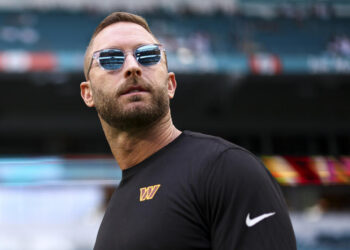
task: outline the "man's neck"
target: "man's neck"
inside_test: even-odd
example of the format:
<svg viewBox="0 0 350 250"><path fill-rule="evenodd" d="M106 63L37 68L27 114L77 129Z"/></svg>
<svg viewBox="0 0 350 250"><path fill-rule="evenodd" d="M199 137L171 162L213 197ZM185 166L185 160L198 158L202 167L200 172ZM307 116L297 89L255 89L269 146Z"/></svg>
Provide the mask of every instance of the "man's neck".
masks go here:
<svg viewBox="0 0 350 250"><path fill-rule="evenodd" d="M124 170L133 166L141 162L177 138L182 133L173 125L170 114L169 112L166 116L156 123L146 128L133 131L123 131L110 127L106 122L101 119L102 126L111 150L121 169Z"/></svg>

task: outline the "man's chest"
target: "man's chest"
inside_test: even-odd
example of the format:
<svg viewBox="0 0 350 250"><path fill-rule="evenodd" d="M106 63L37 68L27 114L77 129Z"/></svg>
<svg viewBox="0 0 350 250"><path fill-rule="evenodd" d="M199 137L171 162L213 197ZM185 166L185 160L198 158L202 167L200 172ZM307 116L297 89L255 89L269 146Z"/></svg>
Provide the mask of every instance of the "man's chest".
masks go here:
<svg viewBox="0 0 350 250"><path fill-rule="evenodd" d="M130 183L117 189L110 203L100 228L94 250L119 249L133 250L131 249L165 249L169 250L174 249L210 249L209 232L205 216L198 203L198 198L195 193L186 182L173 180L169 181L161 179L138 183Z"/></svg>

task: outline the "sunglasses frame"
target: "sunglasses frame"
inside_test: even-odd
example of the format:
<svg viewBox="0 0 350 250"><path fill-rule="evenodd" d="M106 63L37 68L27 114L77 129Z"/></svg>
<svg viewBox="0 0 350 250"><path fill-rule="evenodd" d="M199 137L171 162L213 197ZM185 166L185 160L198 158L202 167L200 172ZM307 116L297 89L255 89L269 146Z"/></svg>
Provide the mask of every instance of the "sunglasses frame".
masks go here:
<svg viewBox="0 0 350 250"><path fill-rule="evenodd" d="M159 63L160 63L162 56L162 51L165 52L165 50L162 44L143 44L145 45L141 45L131 51L128 51L126 52L123 50L116 48L103 49L95 51L92 56L87 72L87 76L89 76L89 73L91 69L94 58L98 63L99 67L107 71L116 71L121 70L125 62L125 59L128 54L132 54L139 65L142 66L146 67L158 64ZM109 51L107 50L117 50L122 52L124 56L124 60L123 63L120 68L113 70L105 69L100 63L100 56L101 52L105 51ZM149 65L144 65L139 62L136 56L136 54L137 50L146 46L157 46L159 49L161 53L160 54L160 59L157 63Z"/></svg>

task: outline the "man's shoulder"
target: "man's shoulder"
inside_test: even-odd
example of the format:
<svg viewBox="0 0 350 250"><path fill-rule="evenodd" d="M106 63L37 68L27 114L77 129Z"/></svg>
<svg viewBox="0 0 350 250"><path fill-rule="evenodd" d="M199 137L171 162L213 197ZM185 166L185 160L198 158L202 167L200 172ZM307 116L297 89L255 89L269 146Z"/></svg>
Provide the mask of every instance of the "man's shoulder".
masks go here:
<svg viewBox="0 0 350 250"><path fill-rule="evenodd" d="M225 151L229 149L235 149L239 150L248 151L242 147L217 136L200 133L187 130L186 130L182 132L185 136L191 140L191 144L200 145L201 147L211 149L217 151Z"/></svg>
<svg viewBox="0 0 350 250"><path fill-rule="evenodd" d="M196 157L197 162L201 160L207 161L210 166L214 164L216 166L223 165L227 165L233 171L250 171L254 172L256 168L261 169L262 163L258 158L258 157L248 150L238 145L228 141L220 137L189 131L183 131L184 135L189 139L188 146L186 147L191 154L189 155ZM243 165L248 165L243 169L239 166Z"/></svg>

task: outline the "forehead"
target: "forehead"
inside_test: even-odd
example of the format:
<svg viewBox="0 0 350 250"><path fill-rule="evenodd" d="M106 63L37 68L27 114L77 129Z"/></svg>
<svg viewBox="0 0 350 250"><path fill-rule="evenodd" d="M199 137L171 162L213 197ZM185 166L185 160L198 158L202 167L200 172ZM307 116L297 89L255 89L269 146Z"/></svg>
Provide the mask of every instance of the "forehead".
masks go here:
<svg viewBox="0 0 350 250"><path fill-rule="evenodd" d="M145 44L153 43L157 43L157 40L145 29L141 26L137 24L128 22L120 22L108 26L99 33L95 38L93 44L92 51L100 50L101 49L117 47L118 48L132 48L138 45Z"/></svg>

